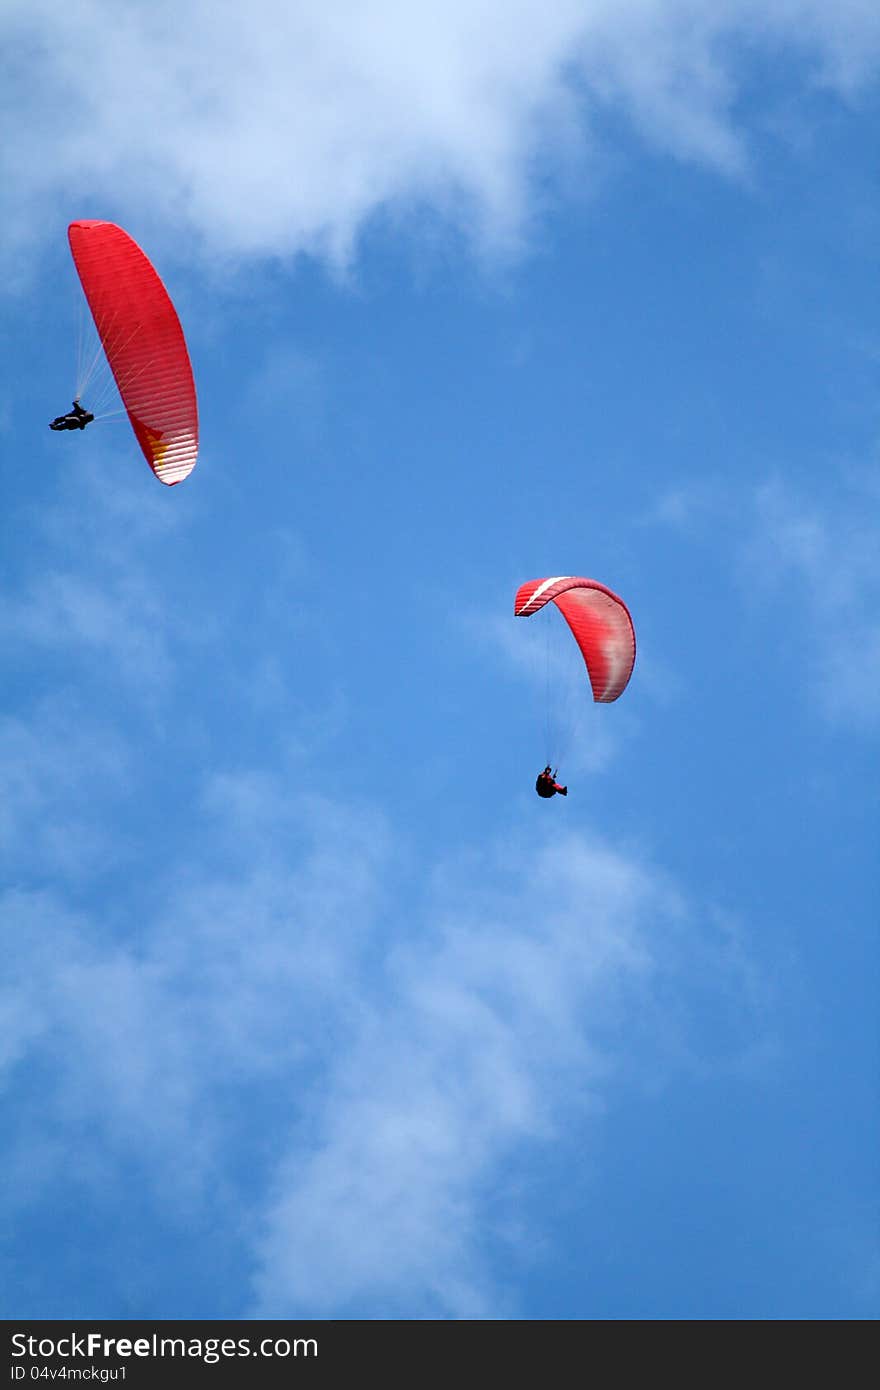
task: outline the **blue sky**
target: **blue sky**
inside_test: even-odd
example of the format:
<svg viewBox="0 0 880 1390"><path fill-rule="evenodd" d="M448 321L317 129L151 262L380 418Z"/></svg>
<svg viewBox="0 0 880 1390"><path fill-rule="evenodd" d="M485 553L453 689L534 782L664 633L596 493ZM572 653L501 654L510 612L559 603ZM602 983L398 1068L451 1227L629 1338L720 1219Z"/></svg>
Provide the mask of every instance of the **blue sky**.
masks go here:
<svg viewBox="0 0 880 1390"><path fill-rule="evenodd" d="M152 5L13 0L4 12L3 277L0 436L5 483L0 738L0 1055L4 1226L2 1317L867 1318L878 1314L877 739L880 711L877 196L880 22L873 4L671 0L348 4ZM73 394L77 306L65 226L79 216L117 220L147 249L178 306L197 376L202 428L200 463L183 486L161 488L122 421L72 437L45 429ZM546 694L527 653L538 626L513 621L514 589L527 578L568 573L593 576L626 598L639 636L635 675L617 705L585 705L560 770L569 798L538 801Z"/></svg>

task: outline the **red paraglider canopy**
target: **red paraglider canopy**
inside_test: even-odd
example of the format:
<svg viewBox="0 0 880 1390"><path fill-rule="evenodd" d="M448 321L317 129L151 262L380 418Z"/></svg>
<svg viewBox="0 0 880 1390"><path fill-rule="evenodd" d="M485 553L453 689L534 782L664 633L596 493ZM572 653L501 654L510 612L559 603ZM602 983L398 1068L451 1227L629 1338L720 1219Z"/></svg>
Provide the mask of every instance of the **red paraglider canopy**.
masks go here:
<svg viewBox="0 0 880 1390"><path fill-rule="evenodd" d="M585 661L595 702L612 702L620 696L629 681L635 661L635 632L629 611L621 599L605 586L591 579L567 576L532 580L518 588L515 600L515 616L530 617L551 601L559 608L572 632Z"/></svg>
<svg viewBox="0 0 880 1390"><path fill-rule="evenodd" d="M193 470L198 453L198 412L191 364L177 313L156 271L132 238L117 225L101 220L82 220L71 223L68 230L71 252L108 361L137 440L153 472L166 485L178 484Z"/></svg>

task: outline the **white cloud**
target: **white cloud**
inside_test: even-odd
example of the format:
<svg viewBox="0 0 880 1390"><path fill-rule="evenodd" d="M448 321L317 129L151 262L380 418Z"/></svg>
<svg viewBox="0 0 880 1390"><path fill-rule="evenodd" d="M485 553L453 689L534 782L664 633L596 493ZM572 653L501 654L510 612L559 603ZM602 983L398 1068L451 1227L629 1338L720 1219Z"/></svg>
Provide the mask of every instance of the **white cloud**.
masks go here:
<svg viewBox="0 0 880 1390"><path fill-rule="evenodd" d="M624 995L658 968L646 927L663 932L662 919L679 908L659 877L624 857L572 836L557 844L521 845L496 856L477 851L469 862L446 869L426 918L390 956L387 983L380 999L371 999L349 1052L340 1056L322 1092L310 1144L298 1146L283 1167L262 1248L259 1314L280 1317L304 1310L322 1316L356 1298L382 1315L482 1317L497 1315L499 1292L486 1285L479 1254L494 1234L486 1224L486 1188L503 1194L505 1163L518 1146L549 1139L561 1125L578 1126L614 1063L606 1043Z"/></svg>
<svg viewBox="0 0 880 1390"><path fill-rule="evenodd" d="M880 16L870 0L779 0L769 8L752 0L569 0L456 0L414 6L403 0L340 0L331 7L316 0L255 0L247 6L214 0L158 0L121 7L113 0L82 0L73 8L52 0L7 0L1 34L14 63L1 95L5 126L15 132L0 154L8 201L3 233L22 246L67 213L115 216L157 233L189 231L217 255L317 253L345 263L367 221L377 213L429 208L479 242L511 246L527 231L535 194L531 180L540 155L544 170L589 148L594 115L603 108L621 112L652 144L675 155L736 173L748 164L747 133L734 116L746 50L760 46L846 96L875 71L880 47Z"/></svg>

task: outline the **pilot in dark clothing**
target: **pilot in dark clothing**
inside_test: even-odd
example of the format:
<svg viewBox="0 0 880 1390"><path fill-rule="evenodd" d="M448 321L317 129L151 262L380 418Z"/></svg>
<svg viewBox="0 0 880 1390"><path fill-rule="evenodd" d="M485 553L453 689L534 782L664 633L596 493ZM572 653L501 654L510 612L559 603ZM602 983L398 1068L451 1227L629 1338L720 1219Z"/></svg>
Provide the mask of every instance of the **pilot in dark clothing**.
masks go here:
<svg viewBox="0 0 880 1390"><path fill-rule="evenodd" d="M85 410L80 404L78 400L74 400L72 411L65 415L57 417L51 422L49 427L54 431L60 431L77 429L82 430L95 418L93 414Z"/></svg>

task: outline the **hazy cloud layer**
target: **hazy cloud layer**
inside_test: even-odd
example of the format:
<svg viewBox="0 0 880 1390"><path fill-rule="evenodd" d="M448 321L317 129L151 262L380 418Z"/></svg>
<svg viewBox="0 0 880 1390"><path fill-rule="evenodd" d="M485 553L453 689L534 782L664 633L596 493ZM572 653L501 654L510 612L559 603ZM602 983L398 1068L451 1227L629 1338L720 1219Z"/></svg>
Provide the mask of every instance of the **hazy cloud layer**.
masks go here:
<svg viewBox="0 0 880 1390"><path fill-rule="evenodd" d="M659 871L584 835L475 849L465 860L435 865L433 886L406 905L399 851L377 814L296 795L270 776L252 773L212 780L203 800L210 848L184 871L169 875L149 910L132 902L127 933L116 905L116 928L44 891L8 890L0 902L6 972L0 1003L0 1050L16 1120L4 1139L10 1199L35 1200L42 1184L92 1185L133 1162L150 1189L219 1220L226 1202L254 1212L256 1291L251 1309L273 1316L338 1312L355 1300L387 1315L492 1316L506 1297L485 1272L486 1244L512 1238L496 1225L508 1199L506 1165L515 1151L583 1128L611 1084L639 1073L651 1085L675 1064L687 1023L686 989L676 1004L671 997L696 964L708 988L736 996L745 1047L756 1031L754 988L735 941L705 917L697 923ZM25 1160L42 1124L55 1136L38 1173ZM41 1077L38 1100L27 1085L31 1073ZM251 1127L251 1108L260 1096L260 1123ZM249 1174L242 1192L235 1169Z"/></svg>
<svg viewBox="0 0 880 1390"><path fill-rule="evenodd" d="M44 220L98 214L194 235L219 254L315 252L344 263L371 215L429 209L481 244L511 247L527 232L536 190L532 183L539 157L543 175L589 153L605 115L622 116L649 143L675 156L738 173L748 165L748 120L741 109L742 54L758 47L775 63L785 54L791 80L819 83L847 97L876 70L880 44L880 13L870 0L777 0L771 7L749 0L564 0L457 0L414 6L402 0L343 0L329 7L314 0L257 0L246 6L222 0L152 0L120 6L113 0L83 0L73 8L52 0L7 0L0 27L8 64L0 100L4 129L14 132L0 150L4 187L13 190L2 229L7 241L25 244Z"/></svg>

